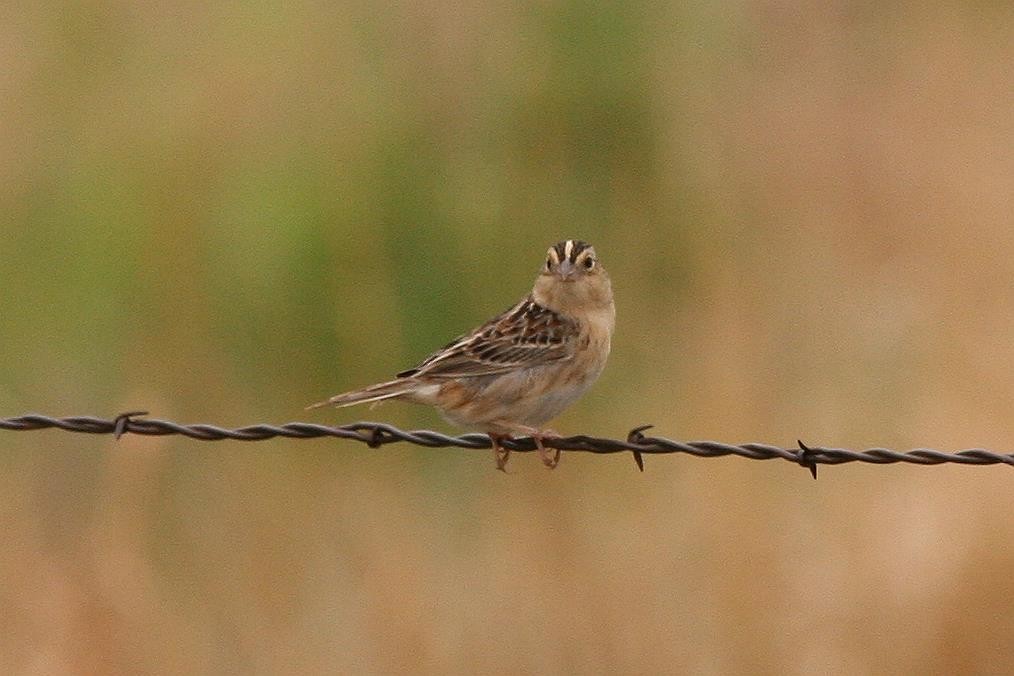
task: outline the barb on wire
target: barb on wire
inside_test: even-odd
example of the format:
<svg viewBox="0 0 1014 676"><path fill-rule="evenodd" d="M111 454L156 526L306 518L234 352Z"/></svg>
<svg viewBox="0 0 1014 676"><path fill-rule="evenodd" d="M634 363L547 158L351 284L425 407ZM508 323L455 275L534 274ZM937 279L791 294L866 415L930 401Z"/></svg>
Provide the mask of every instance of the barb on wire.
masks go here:
<svg viewBox="0 0 1014 676"><path fill-rule="evenodd" d="M358 422L336 426L291 421L281 425L259 424L230 429L208 424L182 424L170 421L144 418L146 411L132 411L107 419L88 416L52 417L36 414L0 419L0 429L25 431L47 429L94 434L112 434L118 439L125 434L154 436L179 435L202 441L226 440L258 441L281 437L300 439L330 437L353 440L378 448L390 443L403 442L433 448L490 449L492 444L487 434L475 433L451 436L428 430L405 431L384 423ZM924 448L901 452L883 448L872 448L861 451L806 445L800 440L796 449L756 443L733 445L710 441L678 441L643 434L651 425L635 427L623 441L582 435L552 439L549 445L560 450L603 454L631 452L639 469L643 471L643 455L681 453L707 458L731 455L754 460L783 459L807 468L816 480L818 464L833 465L855 462L878 464L907 463L922 465L956 464L975 465L1014 464L1014 454L1003 454L977 448L950 453ZM530 437L503 441L503 445L515 452L532 452L538 447Z"/></svg>

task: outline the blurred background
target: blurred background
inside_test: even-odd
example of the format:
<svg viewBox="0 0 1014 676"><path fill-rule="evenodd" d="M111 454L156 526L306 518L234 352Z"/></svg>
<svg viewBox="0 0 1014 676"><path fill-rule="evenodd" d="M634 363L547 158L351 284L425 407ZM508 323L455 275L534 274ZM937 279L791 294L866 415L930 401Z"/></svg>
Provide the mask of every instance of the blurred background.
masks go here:
<svg viewBox="0 0 1014 676"><path fill-rule="evenodd" d="M823 3L480 2L465 6L424 0L412 3L12 3L0 14L0 414L103 415L142 408L158 418L233 426L262 422L383 420L403 427L453 431L432 411L407 405L304 412L305 404L388 377L526 294L548 246L563 237L591 240L614 281L619 320L609 366L594 390L552 425L562 433L618 437L645 422L669 438L857 447L1014 450L1014 7L1009 2ZM530 453L513 457L508 475L495 472L490 453L391 446L380 451L337 440L203 443L180 438L101 437L52 432L1 432L0 672L9 673L982 673L1007 671L1014 628L1014 476L1008 468L849 465L824 468L817 483L802 468L780 461L647 456L643 475L627 457L571 453L550 473Z"/></svg>

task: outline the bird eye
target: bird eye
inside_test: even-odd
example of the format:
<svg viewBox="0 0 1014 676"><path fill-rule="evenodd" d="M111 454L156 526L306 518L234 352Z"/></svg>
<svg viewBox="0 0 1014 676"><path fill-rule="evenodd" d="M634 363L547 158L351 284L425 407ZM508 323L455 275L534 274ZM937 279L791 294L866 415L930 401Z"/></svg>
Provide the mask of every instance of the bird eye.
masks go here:
<svg viewBox="0 0 1014 676"><path fill-rule="evenodd" d="M584 266L586 270L590 270L594 267L595 263L595 261L593 258L589 257L590 258L586 258L584 262Z"/></svg>

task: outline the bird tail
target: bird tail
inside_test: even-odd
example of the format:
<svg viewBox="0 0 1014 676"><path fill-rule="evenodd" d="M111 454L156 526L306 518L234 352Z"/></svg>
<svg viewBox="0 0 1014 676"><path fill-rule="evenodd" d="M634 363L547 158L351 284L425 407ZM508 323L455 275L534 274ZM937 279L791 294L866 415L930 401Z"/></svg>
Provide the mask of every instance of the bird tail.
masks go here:
<svg viewBox="0 0 1014 676"><path fill-rule="evenodd" d="M410 379L402 378L373 385L360 389L336 395L326 400L312 404L306 408L311 409L327 406L343 407L361 403L378 402L389 399L396 398L415 391L419 385L417 381Z"/></svg>

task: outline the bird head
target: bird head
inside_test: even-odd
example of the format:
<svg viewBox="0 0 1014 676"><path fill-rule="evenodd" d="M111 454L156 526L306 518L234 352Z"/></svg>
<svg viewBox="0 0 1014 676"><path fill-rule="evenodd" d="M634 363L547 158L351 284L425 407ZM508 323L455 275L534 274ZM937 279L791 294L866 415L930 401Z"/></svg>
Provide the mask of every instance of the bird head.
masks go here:
<svg viewBox="0 0 1014 676"><path fill-rule="evenodd" d="M565 312L588 310L612 305L611 281L599 262L594 248L586 242L579 240L566 240L557 243L548 249L545 262L533 290L536 302L553 310Z"/></svg>

